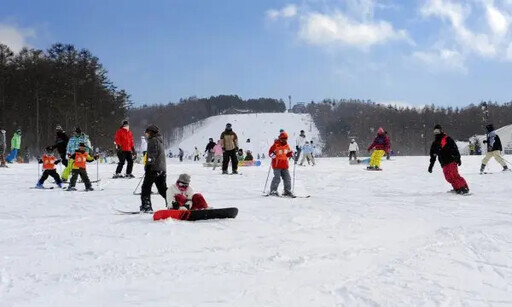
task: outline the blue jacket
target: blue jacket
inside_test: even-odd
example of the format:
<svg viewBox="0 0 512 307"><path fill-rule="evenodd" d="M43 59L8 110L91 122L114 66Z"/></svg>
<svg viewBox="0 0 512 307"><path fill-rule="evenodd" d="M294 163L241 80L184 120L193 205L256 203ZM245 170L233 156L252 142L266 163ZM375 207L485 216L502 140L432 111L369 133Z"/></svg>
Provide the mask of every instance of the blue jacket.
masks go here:
<svg viewBox="0 0 512 307"><path fill-rule="evenodd" d="M86 152L90 154L94 153L93 152L92 147L89 137L89 136L84 133L79 134L81 135L76 135L70 138L68 143L67 145L66 152L70 155L72 155L75 151L79 149L79 144L81 143L85 143L86 147Z"/></svg>

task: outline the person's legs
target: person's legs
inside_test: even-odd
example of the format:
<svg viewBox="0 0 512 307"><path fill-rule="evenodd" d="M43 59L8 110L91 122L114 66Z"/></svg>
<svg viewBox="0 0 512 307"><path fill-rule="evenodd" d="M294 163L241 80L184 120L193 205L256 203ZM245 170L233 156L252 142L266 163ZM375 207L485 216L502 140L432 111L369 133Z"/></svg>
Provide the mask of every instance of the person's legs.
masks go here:
<svg viewBox="0 0 512 307"><path fill-rule="evenodd" d="M67 181L69 177L69 175L72 171L72 167L74 162L74 159L69 159L68 163L66 167L63 171L61 175L61 177L63 181Z"/></svg>
<svg viewBox="0 0 512 307"><path fill-rule="evenodd" d="M126 173L127 175L131 175L132 174L133 166L133 159L132 152L130 151L125 151L124 153L126 161L127 161L127 166Z"/></svg>
<svg viewBox="0 0 512 307"><path fill-rule="evenodd" d="M18 149L12 149L10 153L5 160L9 163L12 163L13 160L16 161L17 153L18 153Z"/></svg>
<svg viewBox="0 0 512 307"><path fill-rule="evenodd" d="M232 172L237 172L238 166L238 160L235 149L234 151L233 149L230 154L231 161L232 167Z"/></svg>
<svg viewBox="0 0 512 307"><path fill-rule="evenodd" d="M197 193L193 195L192 200L192 206L190 210L194 210L207 209L208 207L208 205L205 200L202 194L198 193Z"/></svg>
<svg viewBox="0 0 512 307"><path fill-rule="evenodd" d="M271 193L273 192L277 192L277 190L281 180L281 169L273 169L274 176L271 182L270 189Z"/></svg>
<svg viewBox="0 0 512 307"><path fill-rule="evenodd" d="M116 174L120 174L122 171L123 167L125 163L126 157L124 153L125 152L119 151L117 155L119 159L119 161L116 170Z"/></svg>
<svg viewBox="0 0 512 307"><path fill-rule="evenodd" d="M38 182L38 183L42 185L43 184L50 174L48 173L51 171L47 170L44 170L42 175Z"/></svg>
<svg viewBox="0 0 512 307"><path fill-rule="evenodd" d="M51 170L49 173L49 174L55 181L57 185L60 185L62 183L61 179L56 170Z"/></svg>
<svg viewBox="0 0 512 307"><path fill-rule="evenodd" d="M230 155L228 151L224 151L223 153L222 170L223 173L227 173L227 171Z"/></svg>
<svg viewBox="0 0 512 307"><path fill-rule="evenodd" d="M288 169L283 169L281 172L281 176L283 180L284 186L284 193L287 194L291 193L291 177Z"/></svg>
<svg viewBox="0 0 512 307"><path fill-rule="evenodd" d="M151 198L151 188L157 176L156 172L152 171L147 171L145 174L143 183L141 189L141 202L140 211L146 212L148 211L152 211Z"/></svg>

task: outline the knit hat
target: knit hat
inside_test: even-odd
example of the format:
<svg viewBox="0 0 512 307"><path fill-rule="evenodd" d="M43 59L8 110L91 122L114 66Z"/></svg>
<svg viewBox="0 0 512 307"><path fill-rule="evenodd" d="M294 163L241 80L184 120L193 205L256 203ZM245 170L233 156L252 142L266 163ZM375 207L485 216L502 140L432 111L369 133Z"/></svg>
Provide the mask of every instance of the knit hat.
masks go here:
<svg viewBox="0 0 512 307"><path fill-rule="evenodd" d="M283 131L283 132L280 133L279 138L279 139L283 139L287 140L288 138L288 137L287 133Z"/></svg>
<svg viewBox="0 0 512 307"><path fill-rule="evenodd" d="M384 134L385 132L383 128L381 127L379 127L377 133L380 134Z"/></svg>
<svg viewBox="0 0 512 307"><path fill-rule="evenodd" d="M232 128L232 124L231 123L227 123L226 126L226 130L231 130Z"/></svg>
<svg viewBox="0 0 512 307"><path fill-rule="evenodd" d="M490 132L494 131L494 127L493 124L490 124L486 125L486 128L488 132Z"/></svg>
<svg viewBox="0 0 512 307"><path fill-rule="evenodd" d="M181 174L180 174L178 179L177 181L185 183L190 183L191 179L190 175L189 175L185 173Z"/></svg>
<svg viewBox="0 0 512 307"><path fill-rule="evenodd" d="M123 120L122 123L121 127L122 126L123 127L129 125L129 122L127 120Z"/></svg>
<svg viewBox="0 0 512 307"><path fill-rule="evenodd" d="M443 133L443 130L440 124L436 124L434 127L434 134L439 134Z"/></svg>
<svg viewBox="0 0 512 307"><path fill-rule="evenodd" d="M146 128L145 132L150 133L150 132L155 133L155 134L159 132L159 128L155 125L150 125Z"/></svg>

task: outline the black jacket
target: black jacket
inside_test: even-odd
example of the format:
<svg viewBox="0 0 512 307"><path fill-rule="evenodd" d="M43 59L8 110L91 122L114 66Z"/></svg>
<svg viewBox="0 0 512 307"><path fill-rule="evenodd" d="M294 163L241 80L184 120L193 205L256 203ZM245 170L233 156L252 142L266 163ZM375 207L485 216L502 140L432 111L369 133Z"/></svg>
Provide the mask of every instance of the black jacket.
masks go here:
<svg viewBox="0 0 512 307"><path fill-rule="evenodd" d="M166 171L166 161L165 150L161 134L157 134L153 136L150 136L147 140L147 157L146 166L148 166L151 171Z"/></svg>
<svg viewBox="0 0 512 307"><path fill-rule="evenodd" d="M211 141L206 145L205 153L206 152L208 152L213 150L213 149L216 144L215 142Z"/></svg>
<svg viewBox="0 0 512 307"><path fill-rule="evenodd" d="M52 149L57 149L58 153L62 155L66 154L66 150L69 139L69 138L65 132L63 131L58 131L56 136L55 143L55 144L49 147Z"/></svg>
<svg viewBox="0 0 512 307"><path fill-rule="evenodd" d="M430 164L433 165L437 157L441 165L444 166L450 163L455 162L459 163L461 158L458 148L456 144L452 138L443 133L438 135L437 134L434 141L431 146L430 153Z"/></svg>
<svg viewBox="0 0 512 307"><path fill-rule="evenodd" d="M501 141L499 137L496 133L497 132L493 131L487 134L487 140L486 140L488 152L495 151L497 150L502 151L502 145Z"/></svg>

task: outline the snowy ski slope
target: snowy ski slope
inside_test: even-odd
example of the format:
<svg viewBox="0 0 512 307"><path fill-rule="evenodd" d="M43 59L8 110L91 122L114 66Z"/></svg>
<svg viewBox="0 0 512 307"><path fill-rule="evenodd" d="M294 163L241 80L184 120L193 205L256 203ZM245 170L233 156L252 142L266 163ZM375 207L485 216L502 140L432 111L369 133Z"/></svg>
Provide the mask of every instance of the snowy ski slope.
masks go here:
<svg viewBox="0 0 512 307"><path fill-rule="evenodd" d="M512 300L512 173L501 173L496 161L489 164L491 175L479 175L480 156L463 157L462 173L468 181L473 195L460 197L447 192L449 188L437 163L432 174L427 173L428 157L396 157L394 161L384 161L382 172L367 172L362 165L348 165L347 158L324 158L314 167L296 168L296 195L312 195L306 199L281 199L261 196L268 169L268 159L259 167L242 168L239 176L224 175L201 166L202 161L180 163L173 159L168 161L168 184L172 183L182 171L192 174L192 185L214 207L239 206L240 212L236 219L195 222L166 221L154 223L148 215L117 215L111 207L129 210L138 209L139 197L132 194L139 179L109 179L116 165L99 165L102 190L88 193L29 189L37 180L37 164L15 165L0 171L0 306L511 306ZM159 196L152 196L155 210L165 205ZM88 164L91 178L96 178L96 164ZM135 175L142 176L142 165L135 165Z"/></svg>
<svg viewBox="0 0 512 307"><path fill-rule="evenodd" d="M257 153L267 153L275 138L277 138L280 129L285 129L289 136L289 141L291 146L295 147L295 141L301 130L305 130L307 140L313 140L316 145L320 143L319 132L309 114L279 113L256 113L252 114L235 114L214 116L193 124L184 127L183 138L173 144L169 148L173 153L177 153L178 147L181 147L186 153L191 154L196 146L203 153L210 137L216 142L225 128L226 123L231 123L234 131L236 132L239 139L239 147L245 150L250 148L253 152L255 157ZM250 139L250 144L246 143L247 139ZM319 151L321 146L317 146Z"/></svg>

